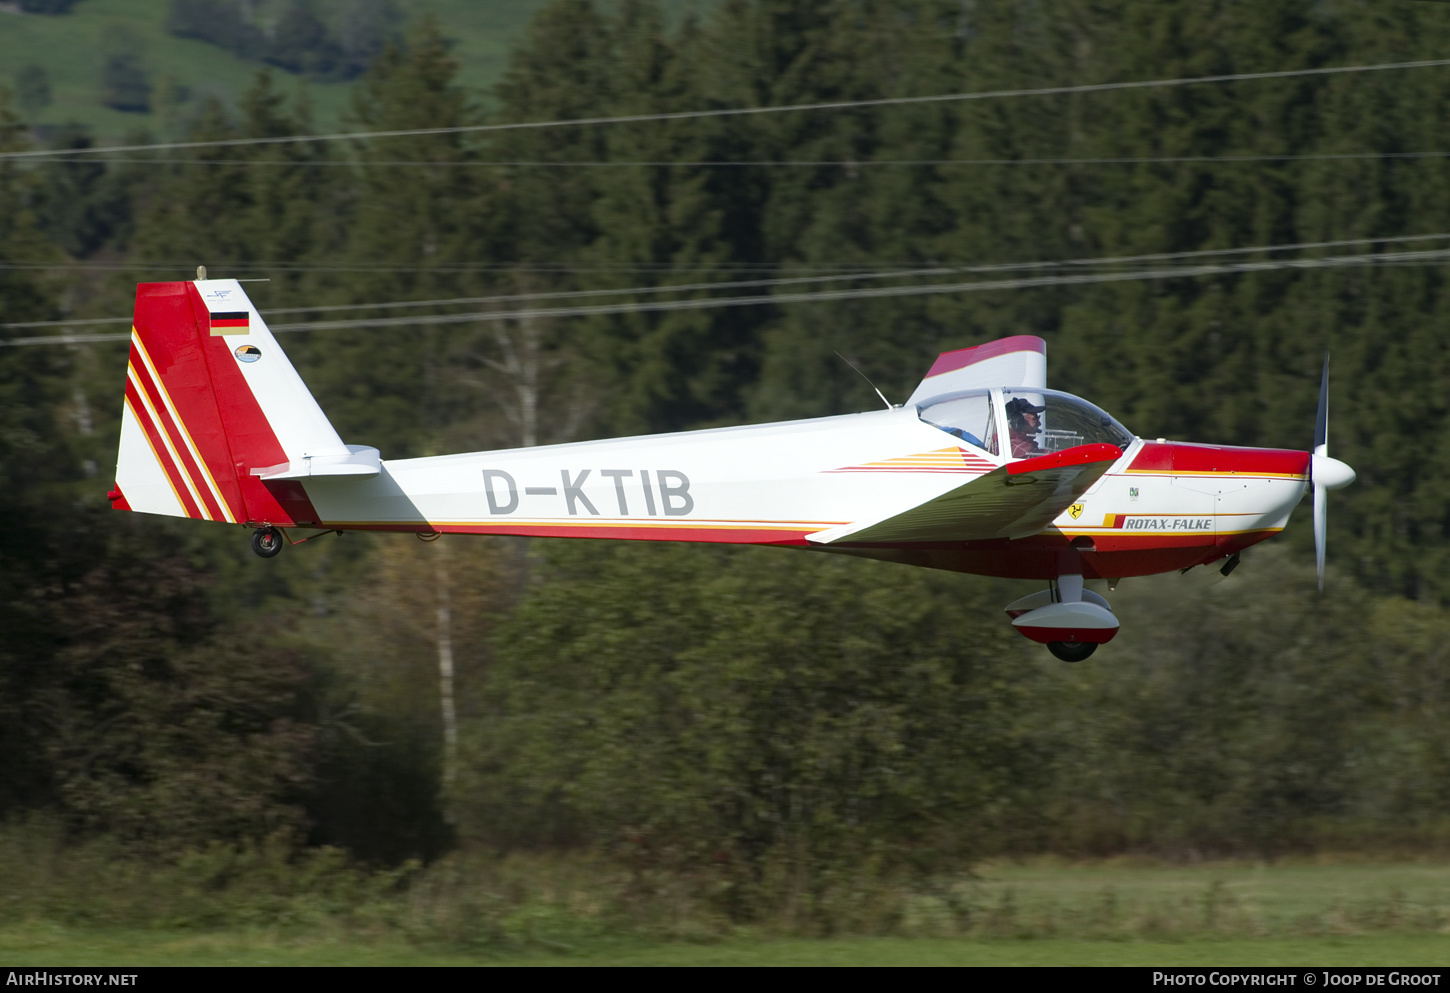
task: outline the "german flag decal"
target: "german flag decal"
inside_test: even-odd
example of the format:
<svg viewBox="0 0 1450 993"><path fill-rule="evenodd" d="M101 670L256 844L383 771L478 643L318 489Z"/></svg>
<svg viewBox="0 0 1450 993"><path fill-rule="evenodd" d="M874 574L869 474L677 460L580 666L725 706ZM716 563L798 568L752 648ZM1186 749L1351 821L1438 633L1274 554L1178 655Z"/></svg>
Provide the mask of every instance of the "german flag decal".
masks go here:
<svg viewBox="0 0 1450 993"><path fill-rule="evenodd" d="M240 312L210 312L210 327L212 335L241 334L249 334L249 312L244 311Z"/></svg>

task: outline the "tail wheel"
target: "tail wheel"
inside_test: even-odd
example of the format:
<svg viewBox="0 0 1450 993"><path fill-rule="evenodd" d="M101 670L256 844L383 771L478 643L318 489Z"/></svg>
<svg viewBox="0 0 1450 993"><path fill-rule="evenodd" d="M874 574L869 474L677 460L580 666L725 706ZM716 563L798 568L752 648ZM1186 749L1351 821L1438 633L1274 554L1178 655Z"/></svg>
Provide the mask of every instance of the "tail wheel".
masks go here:
<svg viewBox="0 0 1450 993"><path fill-rule="evenodd" d="M276 556L282 549L284 541L282 534L277 528L271 526L255 529L251 539L252 550L260 557L269 558Z"/></svg>
<svg viewBox="0 0 1450 993"><path fill-rule="evenodd" d="M1090 642L1056 642L1047 642L1047 649L1057 658L1063 661L1071 663L1083 661L1090 657L1098 647L1098 643Z"/></svg>

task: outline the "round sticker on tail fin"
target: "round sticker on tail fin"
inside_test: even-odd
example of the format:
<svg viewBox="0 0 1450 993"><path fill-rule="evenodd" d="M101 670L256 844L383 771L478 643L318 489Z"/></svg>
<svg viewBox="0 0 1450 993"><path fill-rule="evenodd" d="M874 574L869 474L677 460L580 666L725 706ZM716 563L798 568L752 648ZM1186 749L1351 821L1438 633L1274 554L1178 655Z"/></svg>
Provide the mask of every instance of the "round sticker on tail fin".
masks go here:
<svg viewBox="0 0 1450 993"><path fill-rule="evenodd" d="M252 344L238 346L234 353L240 361L250 363L259 360L261 356L261 350Z"/></svg>

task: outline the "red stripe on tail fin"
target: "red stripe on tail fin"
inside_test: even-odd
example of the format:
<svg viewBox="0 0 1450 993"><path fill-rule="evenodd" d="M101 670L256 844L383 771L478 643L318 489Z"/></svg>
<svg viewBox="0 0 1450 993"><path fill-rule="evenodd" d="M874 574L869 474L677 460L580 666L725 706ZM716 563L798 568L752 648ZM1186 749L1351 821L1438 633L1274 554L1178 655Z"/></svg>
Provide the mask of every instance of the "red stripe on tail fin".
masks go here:
<svg viewBox="0 0 1450 993"><path fill-rule="evenodd" d="M234 518L243 522L280 524L311 523L317 519L307 500L292 493L282 502L250 470L288 461L287 455L238 367L227 337L210 335L210 312L192 282L140 284L137 289L134 331L155 375L141 380L153 383L176 411L180 428L191 441Z"/></svg>
<svg viewBox="0 0 1450 993"><path fill-rule="evenodd" d="M138 346L133 339L130 366L131 374L148 399L157 425L166 435L194 494L199 496L206 510L205 517L220 521L228 519L213 492L214 477L199 464L192 453L192 442L176 421L152 375Z"/></svg>
<svg viewBox="0 0 1450 993"><path fill-rule="evenodd" d="M246 509L237 480L234 462L213 394L209 373L200 345L201 337L187 292L188 283L149 283L138 285L134 322L135 334L159 380L158 386L165 392L234 518L245 521Z"/></svg>
<svg viewBox="0 0 1450 993"><path fill-rule="evenodd" d="M187 517L204 519L164 441L134 382L129 379L126 385L126 401L141 427L156 459L163 471L177 500Z"/></svg>

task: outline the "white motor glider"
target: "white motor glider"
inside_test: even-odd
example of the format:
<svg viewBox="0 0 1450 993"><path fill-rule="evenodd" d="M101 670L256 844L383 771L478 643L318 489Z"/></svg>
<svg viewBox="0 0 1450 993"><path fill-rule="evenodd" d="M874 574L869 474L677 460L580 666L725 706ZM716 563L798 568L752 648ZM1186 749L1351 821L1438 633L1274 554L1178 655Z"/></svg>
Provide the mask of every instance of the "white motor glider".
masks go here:
<svg viewBox="0 0 1450 993"><path fill-rule="evenodd" d="M1241 550L1281 530L1310 483L1322 588L1326 492L1354 481L1353 469L1327 455L1327 360L1313 452L1145 441L1086 400L1046 388L1046 343L1019 335L941 354L903 407L852 415L528 448L389 461L375 448L343 443L236 280L199 280L138 286L113 505L118 509L231 523L253 528L252 548L266 558L281 550L285 529L401 531L765 544L843 553L967 573L1048 581L1048 587L1005 608L1017 630L1067 661L1082 660L1117 633L1118 622L1104 597L1083 588L1083 581L1180 571L1222 560L1227 574Z"/></svg>

